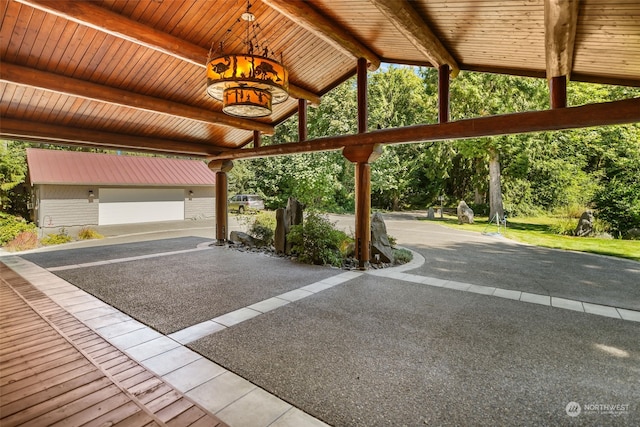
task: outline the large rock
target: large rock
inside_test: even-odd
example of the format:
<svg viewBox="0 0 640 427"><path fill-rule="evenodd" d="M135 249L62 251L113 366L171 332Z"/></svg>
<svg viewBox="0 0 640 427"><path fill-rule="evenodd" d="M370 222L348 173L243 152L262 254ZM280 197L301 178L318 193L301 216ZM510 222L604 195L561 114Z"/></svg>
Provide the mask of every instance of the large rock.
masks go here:
<svg viewBox="0 0 640 427"><path fill-rule="evenodd" d="M433 220L434 218L435 220L435 215L433 207L429 207L428 210L427 215L427 219Z"/></svg>
<svg viewBox="0 0 640 427"><path fill-rule="evenodd" d="M290 254L292 246L290 242L287 241L287 236L292 226L302 224L303 220L303 211L304 205L300 203L297 199L290 197L288 200L286 209L280 208L276 210L276 227L274 241L275 251L280 254L283 253Z"/></svg>
<svg viewBox="0 0 640 427"><path fill-rule="evenodd" d="M371 262L393 263L394 261L393 251L389 242L385 223L381 214L379 213L375 213L372 218L371 223ZM377 254L379 259L375 258Z"/></svg>
<svg viewBox="0 0 640 427"><path fill-rule="evenodd" d="M286 217L284 208L278 208L276 211L276 226L274 240L274 246L277 254L281 254L285 253L286 247L286 241L285 220Z"/></svg>
<svg viewBox="0 0 640 427"><path fill-rule="evenodd" d="M593 214L589 211L585 211L581 216L579 220L578 224L574 232L574 235L579 237L588 236L593 233L594 219Z"/></svg>
<svg viewBox="0 0 640 427"><path fill-rule="evenodd" d="M256 246L256 240L251 236L246 233L239 231L231 231L229 240L236 244L242 244L249 247L253 247Z"/></svg>
<svg viewBox="0 0 640 427"><path fill-rule="evenodd" d="M474 222L474 213L472 209L468 206L464 200L461 200L457 208L457 216L460 225L466 223L473 224Z"/></svg>

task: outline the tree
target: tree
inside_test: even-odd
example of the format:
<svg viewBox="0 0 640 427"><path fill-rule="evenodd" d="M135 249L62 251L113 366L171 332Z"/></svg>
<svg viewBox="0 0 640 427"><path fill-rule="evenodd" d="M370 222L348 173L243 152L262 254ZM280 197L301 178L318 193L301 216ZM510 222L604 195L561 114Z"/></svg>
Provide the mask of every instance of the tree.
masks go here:
<svg viewBox="0 0 640 427"><path fill-rule="evenodd" d="M24 188L27 170L25 144L20 142L1 140L0 143L0 203L1 211L20 216L27 217L28 215L27 205L28 193Z"/></svg>

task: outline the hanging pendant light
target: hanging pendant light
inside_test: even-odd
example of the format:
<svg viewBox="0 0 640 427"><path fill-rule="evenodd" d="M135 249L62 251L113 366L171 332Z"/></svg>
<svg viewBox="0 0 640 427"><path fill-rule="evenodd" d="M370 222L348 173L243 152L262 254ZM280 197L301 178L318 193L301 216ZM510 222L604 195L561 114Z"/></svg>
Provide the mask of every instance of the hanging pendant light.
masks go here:
<svg viewBox="0 0 640 427"><path fill-rule="evenodd" d="M215 99L223 102L223 112L232 116L253 118L268 116L272 111L272 105L284 102L288 97L288 73L286 67L276 60L267 57L268 49L264 48L264 56L253 55L254 41L249 39L249 29L245 43L249 52L226 54L209 60L207 66L207 93ZM247 11L242 14L242 20L246 21L248 26L255 20L255 17L249 10L252 5L248 4Z"/></svg>

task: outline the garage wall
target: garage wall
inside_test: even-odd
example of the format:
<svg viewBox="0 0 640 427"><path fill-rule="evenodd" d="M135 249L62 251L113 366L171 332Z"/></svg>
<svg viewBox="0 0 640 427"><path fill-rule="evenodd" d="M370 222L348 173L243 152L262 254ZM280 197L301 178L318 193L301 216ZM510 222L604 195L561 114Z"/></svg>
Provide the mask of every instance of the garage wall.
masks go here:
<svg viewBox="0 0 640 427"><path fill-rule="evenodd" d="M185 192L185 219L201 219L214 217L215 213L215 189L212 187L196 187L194 188L188 188ZM189 190L193 191L193 195L189 196Z"/></svg>
<svg viewBox="0 0 640 427"><path fill-rule="evenodd" d="M39 185L38 188L40 198L38 206L38 226L45 228L54 228L74 226L94 225L98 225L98 210L97 189L89 186L70 186L48 185ZM92 199L88 198L89 190L93 190L95 197Z"/></svg>

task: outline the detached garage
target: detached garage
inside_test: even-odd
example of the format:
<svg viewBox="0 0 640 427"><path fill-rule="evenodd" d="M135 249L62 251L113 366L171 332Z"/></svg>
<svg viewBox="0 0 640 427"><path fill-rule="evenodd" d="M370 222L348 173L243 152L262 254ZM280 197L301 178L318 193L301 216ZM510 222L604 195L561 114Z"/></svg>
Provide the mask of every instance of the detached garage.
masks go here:
<svg viewBox="0 0 640 427"><path fill-rule="evenodd" d="M36 149L27 149L27 157L29 181L32 191L31 203L33 220L41 228L123 224L205 218L213 217L215 210L215 175L204 162L196 160L172 159Z"/></svg>

